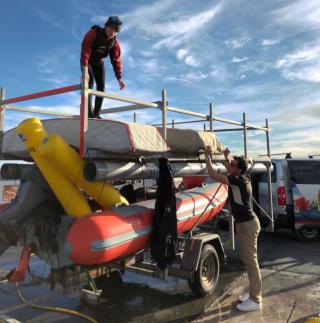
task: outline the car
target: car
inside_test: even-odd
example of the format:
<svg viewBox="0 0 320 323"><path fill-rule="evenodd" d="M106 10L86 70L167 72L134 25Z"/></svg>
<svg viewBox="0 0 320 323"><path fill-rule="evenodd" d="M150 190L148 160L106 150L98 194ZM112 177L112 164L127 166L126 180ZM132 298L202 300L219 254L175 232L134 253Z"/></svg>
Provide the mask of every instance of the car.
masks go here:
<svg viewBox="0 0 320 323"><path fill-rule="evenodd" d="M317 240L320 236L320 159L310 158L289 158L285 159L272 159L273 170L271 174L271 178L273 210L275 228L289 228L293 230L298 238L302 241L308 242ZM265 173L255 177L253 182L256 199L260 206L269 213L267 173ZM258 213L262 226L266 227L270 224L270 220L263 214L257 206L254 210Z"/></svg>

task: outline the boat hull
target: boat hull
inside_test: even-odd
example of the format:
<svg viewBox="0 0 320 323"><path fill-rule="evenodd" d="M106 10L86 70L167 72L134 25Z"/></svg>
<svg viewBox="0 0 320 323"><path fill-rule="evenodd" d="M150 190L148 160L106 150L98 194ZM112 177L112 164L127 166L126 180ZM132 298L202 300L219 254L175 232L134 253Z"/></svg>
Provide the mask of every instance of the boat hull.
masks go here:
<svg viewBox="0 0 320 323"><path fill-rule="evenodd" d="M122 257L127 256L141 250L149 247L153 218L155 201L154 199L126 206L105 210L74 221L68 232L64 248L73 262L78 264L89 265L106 263ZM179 234L191 230L195 223L201 224L216 216L225 204L227 199L227 186L215 182L204 187L192 189L176 195L177 205L177 229Z"/></svg>

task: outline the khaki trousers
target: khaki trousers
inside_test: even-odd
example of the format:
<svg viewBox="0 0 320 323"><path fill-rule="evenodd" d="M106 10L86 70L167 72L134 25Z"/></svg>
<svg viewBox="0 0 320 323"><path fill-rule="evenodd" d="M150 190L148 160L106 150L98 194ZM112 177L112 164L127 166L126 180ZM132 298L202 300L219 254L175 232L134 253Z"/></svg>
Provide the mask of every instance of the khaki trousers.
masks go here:
<svg viewBox="0 0 320 323"><path fill-rule="evenodd" d="M262 291L262 284L260 271L258 262L257 249L257 241L260 230L260 222L256 216L252 220L236 224L237 235L239 239L240 247L240 257L242 261L245 265L248 276L250 288L249 289L250 299L256 302L260 303L262 300L261 289Z"/></svg>

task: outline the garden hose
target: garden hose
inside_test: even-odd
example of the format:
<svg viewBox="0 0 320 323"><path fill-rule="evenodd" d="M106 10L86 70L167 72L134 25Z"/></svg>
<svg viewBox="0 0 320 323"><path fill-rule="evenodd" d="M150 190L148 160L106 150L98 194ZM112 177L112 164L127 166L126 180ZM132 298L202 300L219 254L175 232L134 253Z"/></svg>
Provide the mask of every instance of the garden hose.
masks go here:
<svg viewBox="0 0 320 323"><path fill-rule="evenodd" d="M18 297L22 303L26 304L31 307L35 309L49 311L54 312L71 315L80 317L85 319L90 322L95 323L99 323L96 320L88 316L77 311L72 310L65 308L58 307L54 307L42 305L34 304L27 302L27 301L22 294L22 293L17 284L16 286L17 288L17 293Z"/></svg>

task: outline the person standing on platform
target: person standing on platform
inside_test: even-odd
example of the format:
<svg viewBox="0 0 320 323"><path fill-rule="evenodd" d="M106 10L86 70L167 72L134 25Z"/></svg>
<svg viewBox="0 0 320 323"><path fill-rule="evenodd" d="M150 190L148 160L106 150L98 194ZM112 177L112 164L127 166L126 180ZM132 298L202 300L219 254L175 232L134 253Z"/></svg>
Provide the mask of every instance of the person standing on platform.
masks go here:
<svg viewBox="0 0 320 323"><path fill-rule="evenodd" d="M82 42L81 59L80 61L82 70L84 66L88 66L89 76L89 88L92 89L95 81L97 90L104 92L105 88L105 74L104 59L109 55L117 81L121 90L125 88L125 83L122 79L122 69L120 43L116 37L120 30L122 23L118 16L110 16L108 19L103 28L96 25L89 30L84 37ZM93 110L91 95L89 96L88 117L91 118L96 118L101 119L100 115L103 99L103 97L96 96L94 109Z"/></svg>

